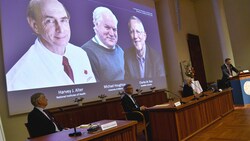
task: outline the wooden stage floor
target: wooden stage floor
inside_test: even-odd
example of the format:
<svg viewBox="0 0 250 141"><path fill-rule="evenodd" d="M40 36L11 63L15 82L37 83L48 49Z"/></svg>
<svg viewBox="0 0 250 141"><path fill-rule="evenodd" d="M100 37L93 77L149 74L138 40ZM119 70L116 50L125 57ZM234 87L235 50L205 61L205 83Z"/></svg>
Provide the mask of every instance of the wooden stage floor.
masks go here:
<svg viewBox="0 0 250 141"><path fill-rule="evenodd" d="M189 141L250 141L250 108L248 107L235 107L235 110L220 120L216 122L207 128L203 130L188 140Z"/></svg>

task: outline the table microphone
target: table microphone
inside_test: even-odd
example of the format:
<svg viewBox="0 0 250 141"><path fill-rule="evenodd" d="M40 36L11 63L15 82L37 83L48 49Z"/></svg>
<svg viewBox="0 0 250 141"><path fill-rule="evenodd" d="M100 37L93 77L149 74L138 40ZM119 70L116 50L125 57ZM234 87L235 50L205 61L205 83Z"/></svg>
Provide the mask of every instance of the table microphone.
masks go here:
<svg viewBox="0 0 250 141"><path fill-rule="evenodd" d="M77 136L81 136L83 134L81 132L77 132L76 130L75 123L74 126L74 132L72 133L67 134L71 137ZM72 122L72 118L70 118L71 124Z"/></svg>
<svg viewBox="0 0 250 141"><path fill-rule="evenodd" d="M76 136L81 136L83 134L81 132L77 132L76 129L76 127L74 127L74 132L73 133L69 133L70 138L71 137Z"/></svg>
<svg viewBox="0 0 250 141"><path fill-rule="evenodd" d="M141 95L142 91L142 89L136 89L137 94L140 95Z"/></svg>
<svg viewBox="0 0 250 141"><path fill-rule="evenodd" d="M174 93L168 90L165 90L166 95L167 93L171 93L169 94L176 96L180 101L181 104L184 104L187 103L182 101L182 97L177 94Z"/></svg>

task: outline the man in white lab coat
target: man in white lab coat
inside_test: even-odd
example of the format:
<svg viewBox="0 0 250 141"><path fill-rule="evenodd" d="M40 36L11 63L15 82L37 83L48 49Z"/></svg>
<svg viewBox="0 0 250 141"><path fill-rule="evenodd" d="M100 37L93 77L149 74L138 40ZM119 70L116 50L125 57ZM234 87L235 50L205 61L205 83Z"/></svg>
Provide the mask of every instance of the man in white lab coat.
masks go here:
<svg viewBox="0 0 250 141"><path fill-rule="evenodd" d="M7 83L7 90L10 91L39 88L59 86L68 85L90 83L97 82L94 75L86 52L79 47L69 43L71 32L69 23L70 17L67 11L63 5L59 1L55 0L31 0L28 6L28 12L27 19L30 26L37 36L35 42L29 49L8 72L6 75Z"/></svg>

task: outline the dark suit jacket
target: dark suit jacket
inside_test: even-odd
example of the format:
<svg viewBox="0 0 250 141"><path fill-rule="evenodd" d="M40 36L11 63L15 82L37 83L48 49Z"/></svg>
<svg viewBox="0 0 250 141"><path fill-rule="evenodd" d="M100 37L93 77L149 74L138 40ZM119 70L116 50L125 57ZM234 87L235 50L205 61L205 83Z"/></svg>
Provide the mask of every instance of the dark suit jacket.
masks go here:
<svg viewBox="0 0 250 141"><path fill-rule="evenodd" d="M232 71L236 72L236 73L240 72L232 65L229 66L229 70L228 69L226 65L227 64L223 64L221 67L222 73L222 78L219 84L218 83L218 87L223 89L226 88L230 87L231 85L229 79L230 73L231 72L232 75ZM229 71L230 70L230 72Z"/></svg>
<svg viewBox="0 0 250 141"><path fill-rule="evenodd" d="M142 117L140 115L136 114L130 114L130 112L135 111L139 111L143 114L146 121L146 122L150 121L148 120L149 118L148 113L145 111L140 111L140 106L135 100L134 98L135 103L129 98L128 94L124 93L121 99L122 106L124 110L124 111L128 113L126 116L127 116L127 119L132 120L142 121Z"/></svg>
<svg viewBox="0 0 250 141"><path fill-rule="evenodd" d="M148 46L146 47L145 64L145 72L144 77L147 78L158 77L165 76L164 65L161 55ZM124 57L125 65L125 79L132 79L130 78L136 79L140 79L140 70L139 63L137 59L136 51L135 47L130 47L129 49L125 51Z"/></svg>
<svg viewBox="0 0 250 141"><path fill-rule="evenodd" d="M183 92L182 97L187 97L193 95L194 95L193 92L193 88L187 84L185 84L183 88Z"/></svg>
<svg viewBox="0 0 250 141"><path fill-rule="evenodd" d="M222 77L222 81L224 81L224 82L228 80L230 75L229 70L228 70L226 65L224 63L221 67L222 73L223 74ZM232 74L232 70L233 71L237 73L240 72L232 65L231 64L229 68L230 68L231 75Z"/></svg>
<svg viewBox="0 0 250 141"><path fill-rule="evenodd" d="M125 112L138 111L140 111L140 107L138 103L135 101L135 105L134 102L129 98L128 94L124 93L121 99L121 101L123 108Z"/></svg>
<svg viewBox="0 0 250 141"><path fill-rule="evenodd" d="M32 138L35 137L36 137L49 134L56 132L55 126L51 120L46 117L43 113L36 108L32 108L34 109L28 114L28 122L30 129L31 132L30 133ZM59 126L57 126L59 130L61 130L63 129Z"/></svg>

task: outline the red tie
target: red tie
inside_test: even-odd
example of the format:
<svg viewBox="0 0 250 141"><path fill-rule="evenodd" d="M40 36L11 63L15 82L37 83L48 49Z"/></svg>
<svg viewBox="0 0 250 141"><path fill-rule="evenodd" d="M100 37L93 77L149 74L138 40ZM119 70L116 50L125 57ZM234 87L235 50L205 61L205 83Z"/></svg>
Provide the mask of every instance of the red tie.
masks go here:
<svg viewBox="0 0 250 141"><path fill-rule="evenodd" d="M65 73L69 76L72 81L74 82L74 77L73 72L68 61L67 57L63 56L63 60L62 65L63 63Z"/></svg>

